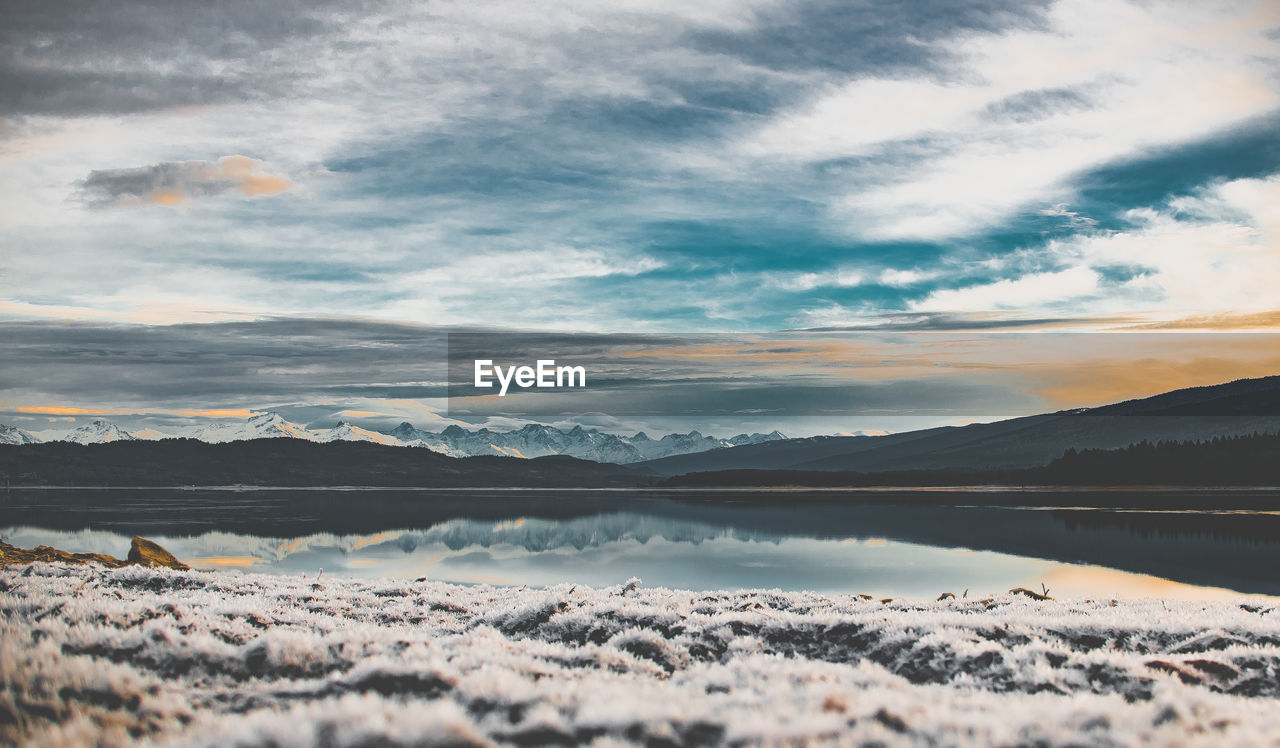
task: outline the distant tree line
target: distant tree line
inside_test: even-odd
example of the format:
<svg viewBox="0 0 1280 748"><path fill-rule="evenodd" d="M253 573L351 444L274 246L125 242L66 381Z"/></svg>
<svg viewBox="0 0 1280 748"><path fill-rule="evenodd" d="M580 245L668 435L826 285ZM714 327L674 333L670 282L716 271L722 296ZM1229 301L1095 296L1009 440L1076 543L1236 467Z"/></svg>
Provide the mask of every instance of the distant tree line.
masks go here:
<svg viewBox="0 0 1280 748"><path fill-rule="evenodd" d="M1070 449L1044 467L1022 469L931 469L871 472L792 470L731 470L693 473L666 479L661 485L675 487L768 487L791 486L822 487L1020 485L1280 485L1280 434L1255 434L1196 441L1144 441L1117 449Z"/></svg>
<svg viewBox="0 0 1280 748"><path fill-rule="evenodd" d="M454 458L423 448L391 446L362 442L315 443L299 439L269 438L213 444L190 439L168 439L156 441L123 441L89 445L61 442L20 445L0 445L0 483L11 486L274 486L479 487L502 486L525 487L633 486L644 477L622 466L591 462L561 455L528 460L490 456Z"/></svg>
<svg viewBox="0 0 1280 748"><path fill-rule="evenodd" d="M497 487L619 487L653 485L656 479L627 467L560 456L528 460L493 456L452 458L424 449L351 442L315 443L293 439L269 439L213 444L186 439L82 445L61 442L25 445L0 445L0 486L220 486L229 485L270 486ZM799 486L821 487L989 485L1280 485L1280 435L1253 435L1184 442L1140 442L1121 449L1070 449L1044 467L1025 469L948 469L871 472L793 470L734 470L694 473L670 478L657 485L746 487Z"/></svg>
<svg viewBox="0 0 1280 748"><path fill-rule="evenodd" d="M1255 433L1250 435L1216 437L1208 440L1140 442L1120 449L1070 449L1041 470L1046 478L1058 483L1119 484L1152 483L1180 485L1275 485L1280 482L1280 435Z"/></svg>

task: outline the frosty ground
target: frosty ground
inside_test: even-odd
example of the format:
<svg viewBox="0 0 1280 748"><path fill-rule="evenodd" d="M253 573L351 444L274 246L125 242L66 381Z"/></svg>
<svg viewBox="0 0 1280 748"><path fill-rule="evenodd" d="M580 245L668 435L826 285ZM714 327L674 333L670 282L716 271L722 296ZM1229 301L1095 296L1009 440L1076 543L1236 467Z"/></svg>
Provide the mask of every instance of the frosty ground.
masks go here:
<svg viewBox="0 0 1280 748"><path fill-rule="evenodd" d="M931 601L890 601L774 591L700 593L627 585L602 590L570 585L540 589L217 573L36 563L0 569L0 743L45 744L313 745L536 744L745 744L791 742L918 744L1280 744L1280 608L1270 599L1208 604L1113 600L1040 601L1017 595Z"/></svg>

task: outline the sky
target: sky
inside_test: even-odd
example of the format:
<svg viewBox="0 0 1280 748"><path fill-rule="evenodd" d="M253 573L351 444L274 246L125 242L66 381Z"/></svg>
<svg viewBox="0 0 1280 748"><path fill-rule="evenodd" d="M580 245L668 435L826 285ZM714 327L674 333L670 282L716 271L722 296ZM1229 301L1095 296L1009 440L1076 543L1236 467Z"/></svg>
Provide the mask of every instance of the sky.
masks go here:
<svg viewBox="0 0 1280 748"><path fill-rule="evenodd" d="M1280 4L1263 2L834 2L743 0L697 2L165 2L0 0L0 328L14 345L0 361L0 420L153 407L170 414L306 405L320 421L347 410L395 417L441 410L426 397L349 398L320 386L366 387L426 381L411 365L426 345L411 338L457 327L591 332L752 333L786 330L888 330L1023 329L1275 331L1280 314ZM395 371L338 371L323 356L284 387L260 363L311 346L377 347L401 340ZM136 374L139 360L176 359L229 334L256 348L213 385ZM50 359L63 361L63 373L32 382ZM17 344L43 339L38 357Z"/></svg>

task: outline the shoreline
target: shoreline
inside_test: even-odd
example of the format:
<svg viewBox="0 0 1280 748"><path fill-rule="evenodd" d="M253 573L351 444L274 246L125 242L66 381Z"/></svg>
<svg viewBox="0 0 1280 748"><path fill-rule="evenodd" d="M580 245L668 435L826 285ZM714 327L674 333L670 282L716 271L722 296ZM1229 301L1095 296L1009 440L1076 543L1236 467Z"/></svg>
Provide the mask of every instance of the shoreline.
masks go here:
<svg viewBox="0 0 1280 748"><path fill-rule="evenodd" d="M664 501L688 505L729 505L782 508L800 506L909 506L951 508L999 508L1039 510L1076 510L1211 513L1243 512L1280 513L1280 486L1014 486L994 485L972 486L792 487L733 488L719 487L632 487L580 488L458 487L279 486L224 485L220 486L48 486L14 487L0 493L0 507L14 501L21 504L21 495L61 495L66 497L130 493L144 499L206 494L215 505L215 496L259 495L286 498L308 495L333 497L365 495L434 498L474 498L478 506L489 500L516 501L561 497L578 502Z"/></svg>
<svg viewBox="0 0 1280 748"><path fill-rule="evenodd" d="M452 487L430 486L377 486L343 485L291 486L236 484L217 485L133 486L115 486L45 485L12 485L4 491L57 490L241 491L325 491L340 492L363 491L444 492L604 492L627 493L785 493L808 492L818 493L903 492L1010 492L1181 492L1204 491L1227 492L1274 492L1280 495L1280 485L1259 485L1113 484L1109 485L1041 484L880 485L876 486L772 486L750 487L718 486L553 487L541 486L464 486Z"/></svg>

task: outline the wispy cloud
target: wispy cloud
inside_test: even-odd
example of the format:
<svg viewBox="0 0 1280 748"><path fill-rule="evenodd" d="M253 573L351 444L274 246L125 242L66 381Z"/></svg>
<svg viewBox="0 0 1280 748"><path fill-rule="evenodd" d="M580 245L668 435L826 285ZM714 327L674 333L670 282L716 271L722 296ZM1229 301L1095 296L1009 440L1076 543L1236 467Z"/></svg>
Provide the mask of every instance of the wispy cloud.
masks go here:
<svg viewBox="0 0 1280 748"><path fill-rule="evenodd" d="M1100 276L1091 268L1080 266L1056 272L1035 273L1016 278L968 287L934 291L922 300L912 304L913 311L932 312L969 312L990 310L1041 309L1066 302L1079 304L1081 299L1096 295L1099 291Z"/></svg>
<svg viewBox="0 0 1280 748"><path fill-rule="evenodd" d="M1058 202L1070 193L1069 177L1095 165L1146 149L1189 140L1273 110L1280 102L1274 75L1257 60L1280 55L1280 42L1267 32L1280 23L1280 10L1262 3L1224 14L1218 6L1147 6L1074 0L1053 5L1042 28L985 31L953 37L940 44L959 61L949 75L927 77L875 76L858 78L766 123L737 146L751 156L816 162L883 153L893 160L888 168L853 181L831 206L857 236L884 239L941 239L969 234L1003 220L1021 206Z"/></svg>

